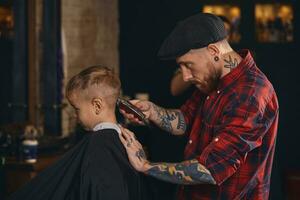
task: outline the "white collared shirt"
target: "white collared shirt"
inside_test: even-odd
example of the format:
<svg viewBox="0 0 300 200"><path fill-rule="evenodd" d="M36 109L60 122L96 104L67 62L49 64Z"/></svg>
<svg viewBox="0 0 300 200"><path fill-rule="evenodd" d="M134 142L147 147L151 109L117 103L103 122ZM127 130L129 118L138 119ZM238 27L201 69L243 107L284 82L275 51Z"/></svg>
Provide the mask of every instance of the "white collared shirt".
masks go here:
<svg viewBox="0 0 300 200"><path fill-rule="evenodd" d="M104 122L97 124L93 129L93 131L97 131L105 129L112 129L116 130L119 134L121 133L121 129L120 128L117 124L109 122Z"/></svg>

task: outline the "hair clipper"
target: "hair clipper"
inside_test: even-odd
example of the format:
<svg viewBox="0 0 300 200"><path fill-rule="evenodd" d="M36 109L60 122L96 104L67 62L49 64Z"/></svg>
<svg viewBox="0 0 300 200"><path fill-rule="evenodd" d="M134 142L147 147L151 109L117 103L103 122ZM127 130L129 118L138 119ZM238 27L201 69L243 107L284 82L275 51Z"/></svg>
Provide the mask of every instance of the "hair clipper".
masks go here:
<svg viewBox="0 0 300 200"><path fill-rule="evenodd" d="M127 100L120 98L118 98L117 101L117 106L121 109L127 112L128 113L132 114L141 121L144 122L145 125L148 125L148 122L147 122L145 114L138 108Z"/></svg>

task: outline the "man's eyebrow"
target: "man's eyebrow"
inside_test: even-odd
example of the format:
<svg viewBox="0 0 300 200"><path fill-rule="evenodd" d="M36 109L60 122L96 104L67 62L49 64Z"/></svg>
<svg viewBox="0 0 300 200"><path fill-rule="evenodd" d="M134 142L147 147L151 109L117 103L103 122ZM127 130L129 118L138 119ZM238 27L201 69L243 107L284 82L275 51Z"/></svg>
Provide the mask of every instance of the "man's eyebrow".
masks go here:
<svg viewBox="0 0 300 200"><path fill-rule="evenodd" d="M187 64L193 64L193 62L189 61L181 61L176 63L179 65L184 64L184 65Z"/></svg>

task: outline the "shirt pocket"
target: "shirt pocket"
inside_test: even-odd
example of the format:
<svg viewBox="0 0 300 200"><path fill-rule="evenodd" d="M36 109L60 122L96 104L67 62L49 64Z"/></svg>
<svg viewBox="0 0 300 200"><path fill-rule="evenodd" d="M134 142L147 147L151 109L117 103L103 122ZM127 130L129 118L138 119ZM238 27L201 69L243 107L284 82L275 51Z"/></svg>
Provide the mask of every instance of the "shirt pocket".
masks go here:
<svg viewBox="0 0 300 200"><path fill-rule="evenodd" d="M213 139L213 138L217 136L215 132L216 126L208 122L204 119L202 120L201 133L201 137L202 141L207 141L207 143L210 143Z"/></svg>
<svg viewBox="0 0 300 200"><path fill-rule="evenodd" d="M210 139L210 142L213 138L217 137L220 132L220 131L222 127L222 126L211 122L211 121L206 120L208 119L203 119L202 122L202 127L201 132L205 134L204 135Z"/></svg>

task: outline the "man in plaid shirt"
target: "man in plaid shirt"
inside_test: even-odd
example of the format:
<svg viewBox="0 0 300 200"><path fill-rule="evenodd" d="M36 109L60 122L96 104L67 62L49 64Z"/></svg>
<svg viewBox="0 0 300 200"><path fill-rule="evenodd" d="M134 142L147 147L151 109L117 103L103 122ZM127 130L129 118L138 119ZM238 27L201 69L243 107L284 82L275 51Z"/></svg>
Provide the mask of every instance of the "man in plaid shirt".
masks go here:
<svg viewBox="0 0 300 200"><path fill-rule="evenodd" d="M151 163L147 159L141 145L135 138L132 132L123 128L120 138L127 151L130 162L136 170L165 181L180 184L177 196L179 200L227 199L231 200L238 199L268 199L272 164L274 153L278 122L278 102L273 86L266 77L258 68L248 50L243 50L238 53L232 50L226 39L226 34L223 23L219 18L211 14L201 13L190 17L179 23L163 44L158 55L163 59L175 59L182 71L184 80L192 83L198 88L191 97L179 110L164 109L148 101L131 101L145 114L146 118L165 130L175 135L187 135L189 140L184 153L185 161L178 163ZM143 123L131 114L121 110L123 114L133 122Z"/></svg>

